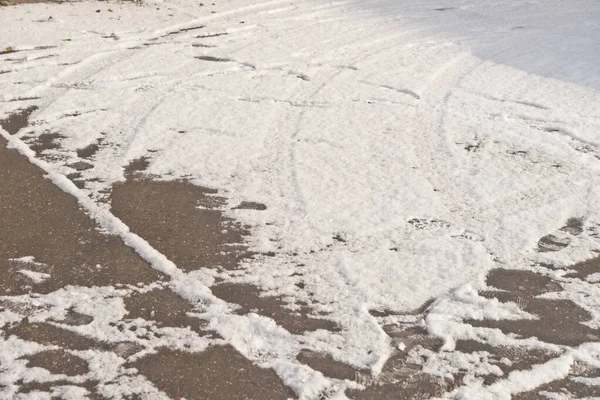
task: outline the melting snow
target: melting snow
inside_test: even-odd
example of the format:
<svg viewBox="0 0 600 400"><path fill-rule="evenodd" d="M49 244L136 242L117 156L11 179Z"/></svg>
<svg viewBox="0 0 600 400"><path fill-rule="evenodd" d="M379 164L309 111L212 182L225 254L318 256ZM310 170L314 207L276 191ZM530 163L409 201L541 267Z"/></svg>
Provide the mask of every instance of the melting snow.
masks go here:
<svg viewBox="0 0 600 400"><path fill-rule="evenodd" d="M379 372L392 347L370 309L413 310L432 298L439 298L425 322L430 332L443 338L451 351L456 338L474 336L473 329L455 321L463 317L530 318L517 308L477 297L487 271L499 265L524 268L540 262L566 266L593 256L599 244L595 231L600 223L600 91L600 4L592 0L530 2L446 1L441 9L436 1L379 1L349 2L232 0L211 15L184 1L175 0L142 5L113 5L120 18L91 19L98 4L52 5L50 22L47 4L3 8L2 47L10 46L28 56L22 61L10 61L11 55L0 55L1 116L14 110L14 99L39 97L30 128L13 137L0 130L9 143L46 171L50 180L79 199L82 206L108 231L118 235L154 267L173 278L171 287L184 298L208 304L202 315L221 336L248 357L272 367L300 395L310 399L335 382L291 360L300 342L337 355L337 359ZM104 191L124 178L123 167L139 157L149 157L147 173L167 179L183 179L226 191L233 206L248 199L268 205L262 213L237 209L234 216L253 226L252 249L277 255L248 263L244 279L264 288L309 303L344 327L343 332L294 337L265 317L231 315L222 301L212 296L203 274L186 274L110 213ZM580 353L568 354L484 388L474 384L453 395L464 398L509 398L510 394L564 375ZM559 229L570 217L582 217L588 229L557 253L537 252L538 239ZM60 132L59 147L38 158L23 140L49 131ZM99 313L86 334L107 337L109 314ZM92 166L79 172L86 184L79 189L67 177L74 163L84 161ZM63 313L69 294L61 292L44 299L54 304L46 313ZM103 296L93 307L120 311L119 300ZM18 271L38 284L50 275L23 269ZM178 332L173 336L201 348L207 344ZM95 144L99 150L84 160L76 151ZM579 303L600 314L593 300L575 296ZM55 391L77 397L79 390L65 386ZM304 276L304 290L295 286L298 271ZM39 265L31 256L11 261ZM42 20L34 29L23 30L23 24Z"/></svg>

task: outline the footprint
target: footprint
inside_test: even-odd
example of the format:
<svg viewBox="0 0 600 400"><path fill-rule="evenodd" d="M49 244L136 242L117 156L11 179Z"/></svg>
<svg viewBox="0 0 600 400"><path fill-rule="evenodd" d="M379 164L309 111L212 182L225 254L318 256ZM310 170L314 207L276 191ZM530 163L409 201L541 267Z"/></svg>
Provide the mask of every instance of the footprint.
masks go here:
<svg viewBox="0 0 600 400"><path fill-rule="evenodd" d="M543 252L554 252L559 251L567 247L571 242L573 236L577 236L583 232L583 220L576 218L570 218L565 225L557 231L541 238L538 242L538 251Z"/></svg>
<svg viewBox="0 0 600 400"><path fill-rule="evenodd" d="M414 218L407 220L408 224L412 225L416 230L435 229L441 228L442 229L446 229L450 228L450 224L447 222L442 220L425 218Z"/></svg>

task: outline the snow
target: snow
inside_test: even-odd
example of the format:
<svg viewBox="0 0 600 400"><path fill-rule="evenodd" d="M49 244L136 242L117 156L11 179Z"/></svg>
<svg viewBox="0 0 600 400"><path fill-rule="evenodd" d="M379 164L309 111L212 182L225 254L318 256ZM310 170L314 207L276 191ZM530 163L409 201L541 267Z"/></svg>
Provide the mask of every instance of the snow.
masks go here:
<svg viewBox="0 0 600 400"><path fill-rule="evenodd" d="M31 256L24 256L26 257L13 258L7 259L10 261L18 263L34 265L35 266L43 266L46 264L40 263L35 261L35 257Z"/></svg>
<svg viewBox="0 0 600 400"><path fill-rule="evenodd" d="M512 399L511 395L525 391L534 389L542 384L550 382L554 380L566 377L573 362L573 356L567 355L552 360L544 364L535 366L531 371L516 371L511 373L508 378L485 388L481 386L477 388L471 387L461 390L459 388L459 398L470 399L468 398L489 399Z"/></svg>
<svg viewBox="0 0 600 400"><path fill-rule="evenodd" d="M600 4L594 0L497 2L492 0L327 2L316 0L273 1L233 0L220 4L216 14L183 0L172 0L136 6L127 4L28 5L3 9L3 30L0 46L24 51L0 56L1 115L8 115L17 106L38 105L30 126L13 138L0 131L9 143L46 171L48 179L78 198L82 206L108 232L118 235L155 268L172 277L171 288L187 299L208 305L198 315L209 320L212 328L247 357L275 369L285 383L307 399L330 387L342 385L294 361L301 343L335 355L338 360L379 372L392 347L370 309L413 310L431 298L437 299L425 323L430 333L444 338L449 352L456 338L495 334L455 322L461 318L524 318L523 310L477 296L486 272L495 267L525 268L541 262L565 267L593 256L597 247L600 151ZM265 212L231 211L234 217L253 226L251 244L254 250L278 254L248 263L245 275L228 277L306 302L345 328L340 333L291 335L266 317L233 315L209 290L214 279L207 273L185 273L110 213L103 190L124 179L123 166L142 156L149 157L148 173L166 179L188 178L195 184L220 189L232 206L246 199L267 204ZM550 372L566 374L572 361L567 355L522 375L514 374L489 388L467 387L458 397L510 396L521 381L538 384ZM582 217L588 229L558 253L537 253L538 239L561 228L570 217ZM96 142L100 147L81 177L93 180L80 190L65 177L78 159L76 151ZM61 132L60 148L48 151L49 158L35 157L24 138L49 132ZM600 305L580 294L591 289L592 284L575 283L565 294L593 314L592 326L600 322ZM86 335L114 335L105 323L121 301L111 297L100 308L99 322ZM305 289L296 288L293 272L303 273ZM73 288L59 295L62 302L80 292ZM169 346L177 346L177 340L193 340L178 332ZM22 270L30 279L43 279L38 273ZM34 96L40 99L15 102L10 100ZM35 29L22 29L36 20ZM6 61L25 56L24 62Z"/></svg>
<svg viewBox="0 0 600 400"><path fill-rule="evenodd" d="M51 276L50 274L37 272L28 270L19 270L16 272L18 272L23 275L30 279L35 283L40 283L47 279Z"/></svg>

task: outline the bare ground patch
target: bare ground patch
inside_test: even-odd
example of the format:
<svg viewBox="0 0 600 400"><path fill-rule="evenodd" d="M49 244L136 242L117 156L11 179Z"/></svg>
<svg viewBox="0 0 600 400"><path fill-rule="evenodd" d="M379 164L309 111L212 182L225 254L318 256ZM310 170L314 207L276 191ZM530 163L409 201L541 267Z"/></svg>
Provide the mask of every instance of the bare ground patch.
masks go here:
<svg viewBox="0 0 600 400"><path fill-rule="evenodd" d="M253 364L242 356L230 346L213 346L200 353L186 353L162 349L156 354L144 358L131 365L138 369L161 389L173 398L185 398L190 400L219 399L269 400L294 398L294 393L282 385L276 374L271 370L261 368Z"/></svg>

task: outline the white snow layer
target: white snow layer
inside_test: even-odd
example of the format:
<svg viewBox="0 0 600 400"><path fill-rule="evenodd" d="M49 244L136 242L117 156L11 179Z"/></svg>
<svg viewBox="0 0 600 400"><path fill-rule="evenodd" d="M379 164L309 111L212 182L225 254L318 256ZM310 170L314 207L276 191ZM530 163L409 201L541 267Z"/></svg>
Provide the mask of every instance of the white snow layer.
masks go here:
<svg viewBox="0 0 600 400"><path fill-rule="evenodd" d="M180 0L135 5L118 3L44 4L2 8L0 46L23 51L0 55L0 117L26 105L39 105L28 128L13 137L1 134L45 171L53 182L77 197L88 212L108 231L117 234L155 267L174 278L172 288L186 298L210 304L203 315L220 334L246 356L271 367L301 396L312 398L334 382L292 360L301 343L334 354L337 359L378 372L391 351L391 344L368 309L411 310L433 297L440 298L426 322L430 332L445 338L449 350L455 338L473 335L453 320L474 313L489 318L524 317L518 309L483 302L472 287L481 288L486 272L494 267L526 268L540 261L566 266L594 255L600 186L600 4L594 0L500 2L489 0L327 2L316 0L230 0L211 8ZM310 302L316 311L325 311L344 328L342 332L294 337L262 316L231 316L198 275L184 273L112 215L104 200L104 189L123 179L123 166L142 156L149 157L148 173L167 179L185 178L199 185L219 188L234 205L245 199L267 204L266 212L234 211L234 217L254 226L251 245L257 251L275 251L278 255L249 263L245 279L272 291ZM568 354L522 376L512 375L485 390L491 398L503 398L549 374L567 373L574 356ZM571 217L583 218L586 230L559 253L537 253L537 240L561 227ZM76 150L97 142L100 148L81 177L92 180L81 191L65 178L78 158ZM60 133L60 149L48 150L43 162L20 140L52 131ZM600 306L581 296L575 299L598 319ZM485 398L482 388L469 387L455 396ZM304 274L305 289L295 287L294 271Z"/></svg>

